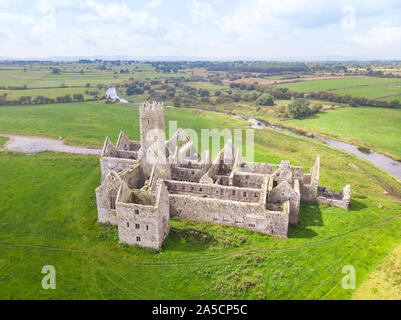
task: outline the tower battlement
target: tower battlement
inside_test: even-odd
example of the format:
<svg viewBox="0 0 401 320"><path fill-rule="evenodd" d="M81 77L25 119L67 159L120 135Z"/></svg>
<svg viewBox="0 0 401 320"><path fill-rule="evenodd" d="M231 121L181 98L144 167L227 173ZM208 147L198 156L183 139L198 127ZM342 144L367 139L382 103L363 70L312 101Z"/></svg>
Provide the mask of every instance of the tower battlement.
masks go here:
<svg viewBox="0 0 401 320"><path fill-rule="evenodd" d="M162 103L157 102L153 101L154 102L144 102L144 103L140 105L140 117L143 118L156 117L163 116L164 118L164 104Z"/></svg>

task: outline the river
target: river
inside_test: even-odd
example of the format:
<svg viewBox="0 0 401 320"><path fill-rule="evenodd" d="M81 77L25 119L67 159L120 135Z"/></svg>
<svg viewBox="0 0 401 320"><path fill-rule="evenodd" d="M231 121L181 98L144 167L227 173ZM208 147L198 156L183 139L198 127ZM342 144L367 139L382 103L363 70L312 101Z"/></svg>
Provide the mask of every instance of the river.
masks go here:
<svg viewBox="0 0 401 320"><path fill-rule="evenodd" d="M364 158L387 172L391 175L401 180L401 162L396 161L382 154L372 151L368 153L361 152L358 148L358 146L335 140L325 137L313 134L304 135L312 139L317 139L335 148L341 149ZM301 135L300 133L293 131L289 129L277 126L273 123L269 123L239 114L213 110L209 110L200 108L192 108L194 109L206 112L222 113L246 120L250 123L252 128L259 130L263 130L267 127L281 131L286 131ZM138 102L134 102L123 99L118 96L116 88L109 88L106 92L106 96L113 100L117 100L123 103L142 104ZM166 106L170 108L177 108L173 106Z"/></svg>

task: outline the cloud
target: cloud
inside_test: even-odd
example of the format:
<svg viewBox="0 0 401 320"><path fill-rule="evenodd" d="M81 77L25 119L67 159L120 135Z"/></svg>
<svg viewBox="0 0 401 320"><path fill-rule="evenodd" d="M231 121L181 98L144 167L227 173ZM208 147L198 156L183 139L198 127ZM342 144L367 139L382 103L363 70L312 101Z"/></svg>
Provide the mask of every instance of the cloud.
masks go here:
<svg viewBox="0 0 401 320"><path fill-rule="evenodd" d="M356 45L368 48L384 48L399 47L401 39L401 27L397 26L390 26L385 23L381 23L383 24L370 30L365 34L355 34L350 37L350 41Z"/></svg>
<svg viewBox="0 0 401 320"><path fill-rule="evenodd" d="M32 15L21 14L17 14L6 12L0 12L0 24L3 23L21 23L25 25L29 24L33 22L34 18Z"/></svg>
<svg viewBox="0 0 401 320"><path fill-rule="evenodd" d="M161 5L161 0L150 0L145 4L145 8L150 8L150 9L158 7Z"/></svg>
<svg viewBox="0 0 401 320"><path fill-rule="evenodd" d="M399 57L398 50L382 50L399 47L401 30L401 5L399 0L368 1L364 0L279 0L233 0L228 3L221 0L171 0L167 1L159 0L134 1L120 0L0 0L0 22L1 30L6 30L0 40L0 50L3 55L55 55L60 52L64 55L120 54L125 55L161 55L250 56L280 57L301 55L306 56L335 54L352 55L367 52L366 48L371 49L372 55L385 51ZM381 21L389 21L389 24L380 24Z"/></svg>
<svg viewBox="0 0 401 320"><path fill-rule="evenodd" d="M211 5L205 2L201 2L197 0L193 0L189 6L189 10L190 16L191 16L194 23L203 22L207 21L215 17L215 15L212 9Z"/></svg>
<svg viewBox="0 0 401 320"><path fill-rule="evenodd" d="M158 20L145 11L133 11L124 3L111 3L105 4L90 0L86 0L80 4L80 8L87 12L78 16L78 22L96 22L100 23L111 22L118 24L127 23L134 27L139 27L152 30L156 29L158 25Z"/></svg>

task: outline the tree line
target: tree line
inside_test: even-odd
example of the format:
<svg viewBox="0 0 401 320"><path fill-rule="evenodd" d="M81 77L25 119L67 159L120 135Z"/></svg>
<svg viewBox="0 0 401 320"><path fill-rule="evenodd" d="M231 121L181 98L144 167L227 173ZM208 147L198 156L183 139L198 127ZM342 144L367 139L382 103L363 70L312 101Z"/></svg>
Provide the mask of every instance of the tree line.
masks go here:
<svg viewBox="0 0 401 320"><path fill-rule="evenodd" d="M39 95L34 98L30 96L22 96L15 100L7 100L7 92L0 96L0 105L38 105L42 104L65 103L77 102L90 101L94 101L105 98L103 97L99 98L97 90L96 93L87 91L86 93L91 95L94 97L91 99L86 99L82 93L71 94L67 94L63 96L58 96L54 98L50 98L45 96Z"/></svg>

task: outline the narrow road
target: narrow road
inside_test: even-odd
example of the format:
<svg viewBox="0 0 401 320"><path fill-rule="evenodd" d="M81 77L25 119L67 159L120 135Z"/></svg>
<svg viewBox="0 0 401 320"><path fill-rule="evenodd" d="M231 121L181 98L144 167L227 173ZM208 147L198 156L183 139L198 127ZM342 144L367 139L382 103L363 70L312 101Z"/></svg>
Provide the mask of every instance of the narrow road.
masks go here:
<svg viewBox="0 0 401 320"><path fill-rule="evenodd" d="M35 154L40 152L49 151L55 152L75 154L90 155L101 155L101 149L95 149L65 145L64 142L65 141L46 138L34 137L15 136L11 135L0 134L0 136L5 137L10 139L6 144L4 148L8 150L30 154Z"/></svg>

